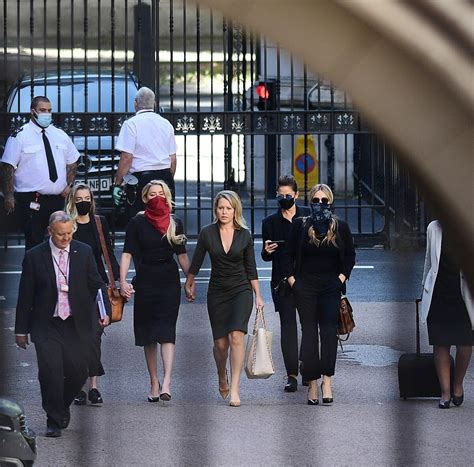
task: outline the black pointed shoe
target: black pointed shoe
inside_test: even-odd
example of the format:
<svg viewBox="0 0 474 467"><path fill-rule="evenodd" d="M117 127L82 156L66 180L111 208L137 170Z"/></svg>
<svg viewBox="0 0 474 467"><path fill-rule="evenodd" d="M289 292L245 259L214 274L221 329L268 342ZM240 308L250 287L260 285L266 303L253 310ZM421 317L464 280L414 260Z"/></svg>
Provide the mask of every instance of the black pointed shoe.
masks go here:
<svg viewBox="0 0 474 467"><path fill-rule="evenodd" d="M323 386L324 386L324 382L322 382L321 385L321 392L323 395L322 400L323 404L332 404L334 400L333 401L333 397L324 397Z"/></svg>
<svg viewBox="0 0 474 467"><path fill-rule="evenodd" d="M89 401L93 404L101 404L104 402L100 393L96 388L93 388L89 390L88 397Z"/></svg>
<svg viewBox="0 0 474 467"><path fill-rule="evenodd" d="M73 400L74 405L86 405L87 401L87 395L84 391L80 390L82 391L75 397L74 402Z"/></svg>
<svg viewBox="0 0 474 467"><path fill-rule="evenodd" d="M51 438L56 438L61 437L61 431L60 427L56 424L52 424L52 423L47 425L47 428L45 436Z"/></svg>
<svg viewBox="0 0 474 467"><path fill-rule="evenodd" d="M284 387L284 391L287 392L292 393L297 391L297 387L298 385L297 380L296 378L292 376L288 376L287 381L287 382Z"/></svg>
<svg viewBox="0 0 474 467"><path fill-rule="evenodd" d="M438 406L441 409L449 409L450 407L450 400L444 400L440 399Z"/></svg>
<svg viewBox="0 0 474 467"><path fill-rule="evenodd" d="M462 396L457 396L453 395L452 400L453 404L458 407L459 406L463 403L464 399L464 394L460 395Z"/></svg>

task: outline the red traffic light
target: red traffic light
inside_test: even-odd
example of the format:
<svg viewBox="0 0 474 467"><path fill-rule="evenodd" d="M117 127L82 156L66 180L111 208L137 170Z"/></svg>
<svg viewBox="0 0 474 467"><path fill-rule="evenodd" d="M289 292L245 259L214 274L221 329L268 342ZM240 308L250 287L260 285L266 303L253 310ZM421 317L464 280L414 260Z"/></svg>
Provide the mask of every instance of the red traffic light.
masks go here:
<svg viewBox="0 0 474 467"><path fill-rule="evenodd" d="M270 94L266 85L264 84L259 84L256 88L256 92L259 98L263 100L267 100L270 96Z"/></svg>

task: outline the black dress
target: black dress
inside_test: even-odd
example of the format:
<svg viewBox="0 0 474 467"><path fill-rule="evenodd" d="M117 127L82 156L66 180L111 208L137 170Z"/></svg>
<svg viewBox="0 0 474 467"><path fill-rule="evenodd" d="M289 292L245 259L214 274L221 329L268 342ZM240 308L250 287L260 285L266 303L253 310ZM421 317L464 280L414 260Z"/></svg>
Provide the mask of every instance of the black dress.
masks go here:
<svg viewBox="0 0 474 467"><path fill-rule="evenodd" d="M474 345L474 333L464 300L461 294L460 279L460 272L449 256L446 251L445 242L443 237L442 243L439 266L427 320L429 340L430 345L450 346L453 345Z"/></svg>
<svg viewBox="0 0 474 467"><path fill-rule="evenodd" d="M131 219L127 227L123 253L128 253L133 256L136 272L133 282L135 290L134 309L134 323L135 345L144 346L156 343L175 343L176 333L176 326L180 301L181 287L178 266L173 256L186 253L185 245L170 245L166 236L155 229L141 212ZM174 216L176 223L176 235L183 234L182 222Z"/></svg>
<svg viewBox="0 0 474 467"><path fill-rule="evenodd" d="M207 252L210 256L212 266L207 298L208 311L214 340L226 336L232 331L240 331L247 333L248 323L252 311L253 303L252 289L250 281L258 279L253 243L250 233L247 229L234 230L233 239L229 251L225 254L220 235L218 223L213 223L203 228L200 232L196 248L189 271L190 274L197 275Z"/></svg>

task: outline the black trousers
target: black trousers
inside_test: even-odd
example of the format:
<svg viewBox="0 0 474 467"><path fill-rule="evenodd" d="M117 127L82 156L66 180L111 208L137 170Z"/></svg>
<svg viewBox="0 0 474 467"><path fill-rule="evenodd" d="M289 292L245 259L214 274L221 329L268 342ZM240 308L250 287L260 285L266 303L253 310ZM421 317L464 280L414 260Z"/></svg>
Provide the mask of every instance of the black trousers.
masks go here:
<svg viewBox="0 0 474 467"><path fill-rule="evenodd" d="M298 343L298 338L295 297L292 293L286 297L281 297L274 293L272 287L272 296L275 307L275 311L279 313L281 329L281 339L280 343L287 375L298 375L299 354Z"/></svg>
<svg viewBox="0 0 474 467"><path fill-rule="evenodd" d="M337 329L342 285L337 276L327 277L308 275L301 277L297 277L292 289L296 299L296 305L299 313L302 330L302 374L304 379L309 381L319 379L321 375L332 376L335 372L337 349ZM319 351L319 337L321 341L321 351Z"/></svg>
<svg viewBox="0 0 474 467"><path fill-rule="evenodd" d="M15 194L16 207L15 210L18 224L25 236L25 249L27 250L43 242L46 234L50 216L53 212L64 209L65 201L61 195L41 195L37 198L40 205L40 210L35 210L30 208L30 203L35 201L36 197L36 193L32 192L19 192Z"/></svg>
<svg viewBox="0 0 474 467"><path fill-rule="evenodd" d="M138 184L133 186L127 184L126 195L127 195L126 202L126 207L127 215L129 219L145 209L145 205L142 200L142 191L145 185L152 180L162 180L167 184L171 191L172 199L175 200L175 185L173 176L170 169L164 169L160 170L147 171L139 172L132 174L138 178Z"/></svg>
<svg viewBox="0 0 474 467"><path fill-rule="evenodd" d="M47 415L47 426L59 426L66 415L69 407L83 386L87 378L87 361L84 347L75 329L73 318L71 317L64 321L59 318L54 318L54 322L47 337L39 342L35 342L39 373L38 374L42 398L42 405Z"/></svg>

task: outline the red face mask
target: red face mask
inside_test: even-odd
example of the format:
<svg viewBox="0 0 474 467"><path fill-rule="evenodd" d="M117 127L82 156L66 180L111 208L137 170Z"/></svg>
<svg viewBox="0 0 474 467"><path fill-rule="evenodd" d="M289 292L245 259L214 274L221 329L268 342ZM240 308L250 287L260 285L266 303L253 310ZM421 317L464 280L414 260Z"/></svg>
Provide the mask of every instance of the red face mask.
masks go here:
<svg viewBox="0 0 474 467"><path fill-rule="evenodd" d="M162 234L166 234L168 228L170 223L170 208L165 198L160 196L156 196L148 201L145 208L145 217L152 225L156 229Z"/></svg>

